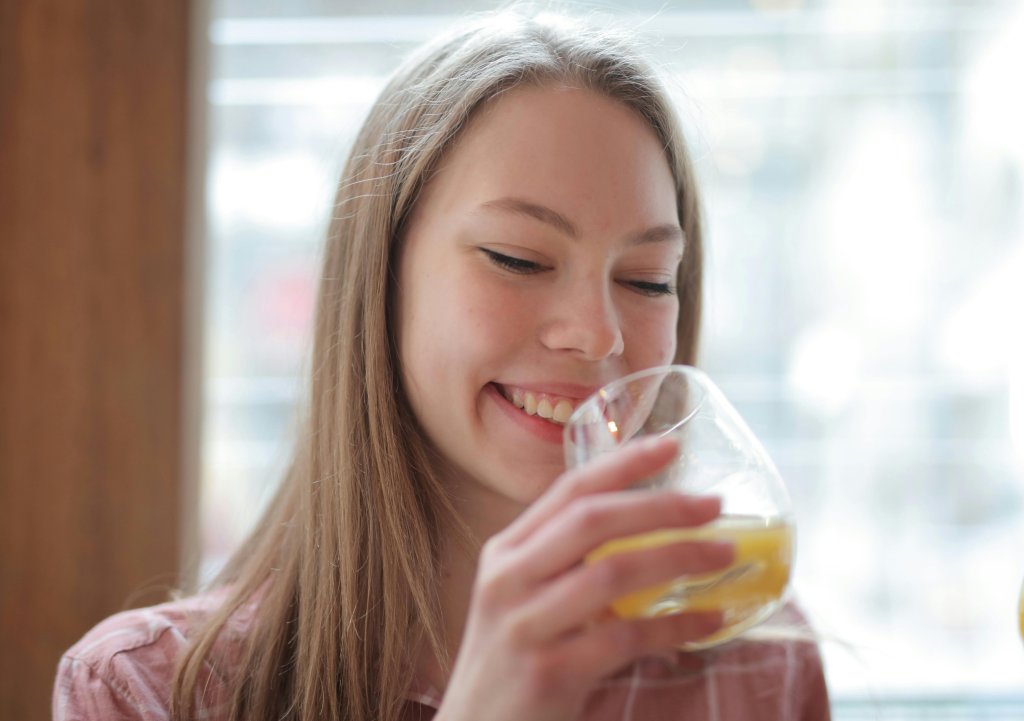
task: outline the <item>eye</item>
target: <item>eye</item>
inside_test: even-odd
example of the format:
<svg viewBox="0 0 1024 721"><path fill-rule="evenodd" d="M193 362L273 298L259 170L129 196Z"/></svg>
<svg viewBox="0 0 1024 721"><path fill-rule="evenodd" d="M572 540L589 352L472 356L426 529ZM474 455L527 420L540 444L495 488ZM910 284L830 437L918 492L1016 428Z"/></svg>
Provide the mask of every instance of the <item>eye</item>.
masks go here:
<svg viewBox="0 0 1024 721"><path fill-rule="evenodd" d="M524 275L538 273L547 269L538 263L531 261L497 252L487 248L479 248L494 265L513 273Z"/></svg>
<svg viewBox="0 0 1024 721"><path fill-rule="evenodd" d="M623 281L623 284L629 287L644 296L653 297L672 295L676 294L676 289L672 284L667 282L663 283L647 281Z"/></svg>

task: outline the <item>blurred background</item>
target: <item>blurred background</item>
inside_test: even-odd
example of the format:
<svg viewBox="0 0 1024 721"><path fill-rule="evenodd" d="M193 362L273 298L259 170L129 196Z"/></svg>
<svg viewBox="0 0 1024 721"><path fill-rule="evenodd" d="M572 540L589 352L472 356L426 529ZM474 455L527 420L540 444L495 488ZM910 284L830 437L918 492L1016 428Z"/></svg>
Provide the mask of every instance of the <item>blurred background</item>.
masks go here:
<svg viewBox="0 0 1024 721"><path fill-rule="evenodd" d="M580 3L587 12L638 30L665 75L683 113L703 184L710 250L703 364L759 434L789 483L798 513L797 591L821 635L838 719L1024 718L1024 656L1016 606L1024 574L1024 53L1024 5L1006 0L734 0ZM307 353L319 253L334 185L347 147L385 78L407 51L486 2L377 2L214 0L209 25L204 421L201 451L201 532L204 576L215 571L245 532L286 466Z"/></svg>
<svg viewBox="0 0 1024 721"><path fill-rule="evenodd" d="M1024 652L1017 614L1024 569L1024 8L1020 0L603 0L574 6L640 33L678 103L698 165L708 219L708 275L703 364L761 437L789 483L799 523L795 589L821 635L836 720L1024 719ZM466 13L495 6L490 2L386 0L132 0L3 0L0 17L0 718L45 720L57 659L88 627L120 609L156 602L194 572L209 579L244 536L287 465L303 390L318 264L333 188L349 144L385 78L407 52Z"/></svg>

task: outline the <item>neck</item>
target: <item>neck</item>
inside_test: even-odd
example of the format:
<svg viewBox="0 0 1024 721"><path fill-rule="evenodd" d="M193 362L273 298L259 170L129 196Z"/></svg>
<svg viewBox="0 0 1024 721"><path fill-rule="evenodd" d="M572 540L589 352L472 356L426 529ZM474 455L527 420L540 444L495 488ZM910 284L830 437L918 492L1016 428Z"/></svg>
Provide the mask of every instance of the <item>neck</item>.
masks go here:
<svg viewBox="0 0 1024 721"><path fill-rule="evenodd" d="M503 529L524 510L524 506L500 496L471 480L451 484L455 508L471 533L473 543L468 547L452 532L447 533L443 541L441 564L441 586L439 593L444 639L450 661L454 664L467 619L479 558L479 550L490 537ZM432 685L441 691L446 687L448 674L428 648L420 654L420 671Z"/></svg>

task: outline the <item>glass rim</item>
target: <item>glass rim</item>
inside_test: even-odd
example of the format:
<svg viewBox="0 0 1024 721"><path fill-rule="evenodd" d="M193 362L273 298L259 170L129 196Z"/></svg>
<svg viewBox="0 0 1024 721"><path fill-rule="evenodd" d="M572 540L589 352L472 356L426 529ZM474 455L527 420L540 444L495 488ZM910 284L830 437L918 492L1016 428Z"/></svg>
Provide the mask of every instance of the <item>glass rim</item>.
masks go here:
<svg viewBox="0 0 1024 721"><path fill-rule="evenodd" d="M707 398L707 390L709 386L713 387L712 381L705 372L696 367L684 364L668 364L642 369L610 381L592 394L576 407L565 424L565 434L569 433L570 429L585 424L582 417L597 404L607 401L609 396L618 391L623 387L650 377L677 375L695 379L699 382L704 392L699 401L686 417L679 420L674 427L678 428L686 423L700 410Z"/></svg>

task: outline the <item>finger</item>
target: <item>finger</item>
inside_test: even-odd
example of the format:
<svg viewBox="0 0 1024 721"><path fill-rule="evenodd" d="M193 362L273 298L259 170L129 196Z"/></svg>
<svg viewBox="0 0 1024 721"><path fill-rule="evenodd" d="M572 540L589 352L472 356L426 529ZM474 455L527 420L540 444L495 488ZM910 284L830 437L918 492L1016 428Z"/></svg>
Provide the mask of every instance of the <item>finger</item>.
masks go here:
<svg viewBox="0 0 1024 721"><path fill-rule="evenodd" d="M531 535L575 498L603 491L620 490L654 474L665 467L678 454L678 440L667 436L653 439L631 442L559 477L549 490L536 501L500 534L503 544L516 545Z"/></svg>
<svg viewBox="0 0 1024 721"><path fill-rule="evenodd" d="M685 644L703 640L723 627L723 614L719 612L685 612L672 615L634 620L616 620L590 628L578 635L567 640L563 650L565 657L578 666L581 673L597 678L606 677L639 658L662 651L679 649Z"/></svg>
<svg viewBox="0 0 1024 721"><path fill-rule="evenodd" d="M721 503L718 497L688 496L672 491L624 491L615 493L603 493L574 500L558 515L515 548L510 551L511 563L524 584L530 584L547 579L578 564L585 555L607 541L655 530L697 526L708 522L719 516Z"/></svg>
<svg viewBox="0 0 1024 721"><path fill-rule="evenodd" d="M734 544L728 542L684 541L650 549L609 556L596 563L582 566L557 578L537 593L521 611L525 615L521 630L534 641L543 642L581 627L600 617L615 600L634 592L668 582L680 576L713 572L727 568L735 558Z"/></svg>

